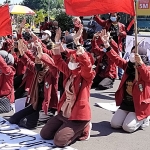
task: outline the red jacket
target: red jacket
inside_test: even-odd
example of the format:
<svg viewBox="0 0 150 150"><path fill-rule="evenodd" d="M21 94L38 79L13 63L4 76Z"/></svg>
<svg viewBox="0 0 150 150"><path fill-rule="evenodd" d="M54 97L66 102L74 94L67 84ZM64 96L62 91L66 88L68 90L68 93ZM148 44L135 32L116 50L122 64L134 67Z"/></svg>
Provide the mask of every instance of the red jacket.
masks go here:
<svg viewBox="0 0 150 150"><path fill-rule="evenodd" d="M3 44L2 50L4 50L8 52L11 52L12 48L13 50L13 45L14 41L12 39L8 38Z"/></svg>
<svg viewBox="0 0 150 150"><path fill-rule="evenodd" d="M150 93L149 95L150 87L150 66L147 66L144 64L138 67L137 66L138 74L138 79L137 83L136 81L133 82L133 86L132 90L133 94L133 99L135 110L136 115L138 120L141 120L149 116L150 114ZM118 106L120 106L122 102L124 95L124 86L126 81L128 77L128 76L125 72L122 78L121 82L117 91L115 94L116 104ZM107 52L107 54L116 64L118 66L124 70L126 70L127 66L127 61L119 57L116 52L112 49L111 51ZM139 84L141 84L143 88L143 89L142 93L139 88Z"/></svg>
<svg viewBox="0 0 150 150"><path fill-rule="evenodd" d="M44 78L44 100L42 106L42 108L47 115L48 109L49 108L55 108L55 109L57 108L58 100L58 94L57 96L58 88L58 78L56 81L56 77L55 77L58 72L56 74L55 70L52 70L52 68L54 65L55 64L51 62L51 59L50 58L47 54L43 54L42 60L43 62L47 62L47 61L52 63L49 63L48 63L50 67L49 71L46 74ZM32 61L30 59L25 53L21 58L21 60L25 65L26 63L27 68L35 75L36 72L35 67L35 63ZM31 79L30 82L32 83ZM57 90L56 88L57 85Z"/></svg>
<svg viewBox="0 0 150 150"><path fill-rule="evenodd" d="M25 91L29 92L32 82L31 81L33 80L34 74L32 71L27 68L26 67L25 75L24 73L23 80L21 86L25 84ZM35 59L35 58L29 50L26 52L26 54L30 59L30 60L34 61ZM23 64L23 65L27 65L25 64L21 61Z"/></svg>
<svg viewBox="0 0 150 150"><path fill-rule="evenodd" d="M14 101L14 92L13 81L15 73L15 69L11 66L7 65L3 58L0 55L0 98L4 96L8 97L8 98L12 104Z"/></svg>
<svg viewBox="0 0 150 150"><path fill-rule="evenodd" d="M118 22L119 29L119 33L122 33L122 35L119 35L118 38L118 42L119 50L122 51L123 42L122 44L123 37L124 39L126 36L126 32L125 27L122 23ZM106 31L109 31L110 28L112 23L110 20L103 20L101 19L97 16L94 17L94 18L96 22L106 29Z"/></svg>
<svg viewBox="0 0 150 150"><path fill-rule="evenodd" d="M50 30L50 29L52 26L52 22L44 22L44 24L40 26L40 34L42 30L45 31L46 30Z"/></svg>
<svg viewBox="0 0 150 150"><path fill-rule="evenodd" d="M11 54L14 56L15 67L16 71L16 75L18 76L24 74L25 74L26 70L26 66L22 63L16 54L16 53Z"/></svg>
<svg viewBox="0 0 150 150"><path fill-rule="evenodd" d="M103 52L103 48L102 50L98 45L96 40L92 40L92 51L90 51L96 55L97 56L95 57L100 56L98 60L97 59L96 74L99 74L99 76L104 78L106 77L110 77L114 79L117 77L116 66L116 64L107 56L105 52ZM99 64L102 63L102 58L103 60L104 55L106 55L105 58L106 56L107 65L108 65L105 71L101 71L100 68ZM117 43L113 40L111 40L111 43L110 43L113 48L117 53L118 51L118 47Z"/></svg>
<svg viewBox="0 0 150 150"><path fill-rule="evenodd" d="M89 57L86 52L83 55L77 56L77 59L81 66L81 69L79 73L75 78L74 83L75 93L77 96L76 102L75 103L72 109L71 118L70 116L69 120L90 120L91 118L91 111L89 101L90 94L90 90L92 83L93 78L94 80L95 73L93 69L92 70L92 65L90 60ZM55 63L56 67L62 72L66 75L66 80L64 81L64 85L65 85L68 79L72 74L72 72L68 67L67 63L62 60L61 55L55 55L53 56ZM58 107L58 112L60 112L63 104L66 99L66 95L65 92L64 92L60 100Z"/></svg>

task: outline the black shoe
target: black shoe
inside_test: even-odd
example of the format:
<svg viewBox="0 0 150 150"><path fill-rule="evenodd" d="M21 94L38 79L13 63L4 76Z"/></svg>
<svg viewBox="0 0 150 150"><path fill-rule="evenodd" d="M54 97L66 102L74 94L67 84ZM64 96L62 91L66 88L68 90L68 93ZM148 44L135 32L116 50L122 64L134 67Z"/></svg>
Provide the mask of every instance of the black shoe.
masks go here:
<svg viewBox="0 0 150 150"><path fill-rule="evenodd" d="M37 127L37 123L39 122L35 121L31 121L33 122L29 121L28 122L28 118L24 118L19 122L18 126L21 127L28 129L33 129Z"/></svg>

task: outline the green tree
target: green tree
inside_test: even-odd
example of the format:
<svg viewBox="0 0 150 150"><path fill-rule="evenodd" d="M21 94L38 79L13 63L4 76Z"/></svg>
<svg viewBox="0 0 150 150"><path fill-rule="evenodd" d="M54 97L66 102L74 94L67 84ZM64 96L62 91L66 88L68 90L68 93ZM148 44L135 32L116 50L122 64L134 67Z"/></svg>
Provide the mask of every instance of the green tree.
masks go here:
<svg viewBox="0 0 150 150"><path fill-rule="evenodd" d="M36 11L36 15L33 19L35 23L36 24L41 24L39 23L44 22L44 19L47 15L43 9L42 9L38 11Z"/></svg>
<svg viewBox="0 0 150 150"><path fill-rule="evenodd" d="M5 4L10 4L11 2L11 0L6 0L2 3Z"/></svg>
<svg viewBox="0 0 150 150"><path fill-rule="evenodd" d="M40 10L41 9L48 10L48 6L50 9L50 10L54 8L58 9L59 8L63 8L63 0L23 0L22 4L34 10Z"/></svg>
<svg viewBox="0 0 150 150"><path fill-rule="evenodd" d="M69 32L69 29L73 27L72 17L71 17L67 15L66 14L66 13L61 11L60 13L56 15L55 20L57 20L59 23L60 28L61 26L62 31L64 31L68 30Z"/></svg>

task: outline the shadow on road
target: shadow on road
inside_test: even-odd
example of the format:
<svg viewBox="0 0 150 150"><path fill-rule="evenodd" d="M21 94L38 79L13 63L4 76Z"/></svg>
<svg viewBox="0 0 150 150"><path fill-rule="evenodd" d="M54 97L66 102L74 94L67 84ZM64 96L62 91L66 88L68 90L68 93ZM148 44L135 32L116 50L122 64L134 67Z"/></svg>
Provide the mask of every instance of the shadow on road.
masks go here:
<svg viewBox="0 0 150 150"><path fill-rule="evenodd" d="M115 129L111 128L110 123L111 122L105 121L101 121L103 122L96 123L92 123L92 130L94 131L98 131L99 133L100 134L92 135L90 136L92 137L107 136L115 132L122 133L126 133L121 129Z"/></svg>
<svg viewBox="0 0 150 150"><path fill-rule="evenodd" d="M107 100L114 100L114 98L109 96L103 95L99 93L91 93L91 95L89 96L96 98Z"/></svg>

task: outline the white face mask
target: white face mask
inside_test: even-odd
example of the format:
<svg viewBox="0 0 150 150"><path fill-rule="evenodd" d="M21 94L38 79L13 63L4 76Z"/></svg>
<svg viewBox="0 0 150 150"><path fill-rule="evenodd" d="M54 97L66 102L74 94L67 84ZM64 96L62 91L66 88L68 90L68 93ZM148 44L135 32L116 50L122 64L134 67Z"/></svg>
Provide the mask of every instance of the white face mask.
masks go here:
<svg viewBox="0 0 150 150"><path fill-rule="evenodd" d="M117 17L110 17L110 19L112 22L116 22L117 21Z"/></svg>
<svg viewBox="0 0 150 150"><path fill-rule="evenodd" d="M13 39L17 39L17 34L15 32L13 35Z"/></svg>
<svg viewBox="0 0 150 150"><path fill-rule="evenodd" d="M129 57L130 62L135 63L135 53L131 53Z"/></svg>
<svg viewBox="0 0 150 150"><path fill-rule="evenodd" d="M42 35L42 40L46 40L48 37L48 35Z"/></svg>
<svg viewBox="0 0 150 150"><path fill-rule="evenodd" d="M70 62L68 63L68 67L70 70L74 70L78 68L79 63L74 63Z"/></svg>

